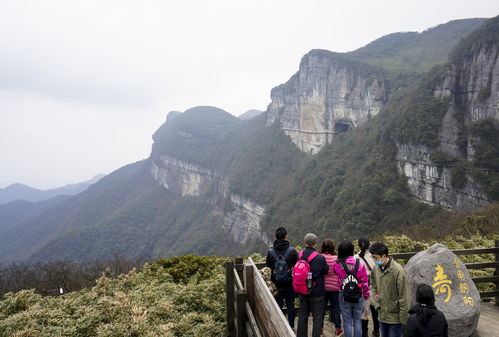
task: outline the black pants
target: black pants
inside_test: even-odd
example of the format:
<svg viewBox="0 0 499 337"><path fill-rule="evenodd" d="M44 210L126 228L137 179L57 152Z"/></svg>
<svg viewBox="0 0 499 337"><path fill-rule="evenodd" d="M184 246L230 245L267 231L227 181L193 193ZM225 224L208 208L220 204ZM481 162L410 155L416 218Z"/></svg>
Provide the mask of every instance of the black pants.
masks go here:
<svg viewBox="0 0 499 337"><path fill-rule="evenodd" d="M282 310L284 302L286 303L287 313L288 317L288 321L291 327L294 328L295 315L295 311L294 302L296 295L292 288L288 289L282 289L278 290L278 295L275 296L275 299L280 309L281 308Z"/></svg>
<svg viewBox="0 0 499 337"><path fill-rule="evenodd" d="M377 310L375 310L374 306L371 305L370 307L372 319L373 321L373 328L374 332L378 332L378 336L379 334L379 325L378 314ZM362 320L362 335L363 337L367 337L368 335L368 320Z"/></svg>
<svg viewBox="0 0 499 337"><path fill-rule="evenodd" d="M312 297L304 295L300 295L300 310L298 322L297 337L308 337L308 317L311 312L313 316L313 322L312 337L320 337L320 332L322 328L324 305L324 296Z"/></svg>
<svg viewBox="0 0 499 337"><path fill-rule="evenodd" d="M375 332L379 332L380 328L378 317L378 311L373 307L375 306L370 305L371 315L372 313L373 325L373 329Z"/></svg>

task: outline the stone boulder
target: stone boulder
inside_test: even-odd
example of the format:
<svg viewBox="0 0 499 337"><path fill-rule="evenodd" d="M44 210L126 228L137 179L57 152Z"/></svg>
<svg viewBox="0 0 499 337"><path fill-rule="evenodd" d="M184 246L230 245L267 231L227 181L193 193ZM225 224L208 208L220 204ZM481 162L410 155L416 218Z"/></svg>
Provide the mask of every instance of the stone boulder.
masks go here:
<svg viewBox="0 0 499 337"><path fill-rule="evenodd" d="M412 290L414 305L417 285L423 283L430 285L434 289L437 308L445 314L449 327L449 337L468 337L472 335L475 330L478 323L480 312L480 295L466 268L461 260L445 246L441 244L437 244L424 251L420 252L410 259L405 268Z"/></svg>

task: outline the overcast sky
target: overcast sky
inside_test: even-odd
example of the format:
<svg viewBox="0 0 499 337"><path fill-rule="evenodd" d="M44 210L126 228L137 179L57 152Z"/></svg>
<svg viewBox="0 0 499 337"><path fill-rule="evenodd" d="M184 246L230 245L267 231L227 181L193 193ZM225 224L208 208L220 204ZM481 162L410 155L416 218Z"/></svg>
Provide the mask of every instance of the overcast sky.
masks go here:
<svg viewBox="0 0 499 337"><path fill-rule="evenodd" d="M84 181L99 173L109 173L122 166L148 157L152 143L151 135L164 121L170 110L183 111L196 105L213 105L237 115L251 109L265 110L270 100L270 89L285 82L297 71L301 57L310 50L317 48L340 52L354 50L388 33L404 31L421 31L451 20L476 17L492 17L499 14L499 2L495 0L425 0L415 1L385 0L307 0L195 1L59 0L0 0L0 187L20 183L43 189Z"/></svg>

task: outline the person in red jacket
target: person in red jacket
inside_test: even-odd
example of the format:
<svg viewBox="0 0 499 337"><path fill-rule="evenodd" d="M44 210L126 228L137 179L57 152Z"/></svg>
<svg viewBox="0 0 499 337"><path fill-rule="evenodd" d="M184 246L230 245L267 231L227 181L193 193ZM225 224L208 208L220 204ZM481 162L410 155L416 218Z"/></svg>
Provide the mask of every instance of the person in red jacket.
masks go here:
<svg viewBox="0 0 499 337"><path fill-rule="evenodd" d="M358 259L354 258L354 247L351 241L343 241L338 248L338 260L333 270L339 275L339 286L341 287L340 300L340 308L343 319L344 331L345 337L362 337L362 329L361 318L364 306L364 301L370 299L370 293L367 273L365 267ZM351 294L346 287L352 283L357 284L357 292L356 300L352 299ZM354 334L351 332L353 326Z"/></svg>
<svg viewBox="0 0 499 337"><path fill-rule="evenodd" d="M321 254L326 258L326 262L329 267L329 272L324 277L325 288L324 319L328 303L331 303L330 316L330 321L334 323L336 328L335 333L336 336L340 336L343 332L341 329L341 320L339 304L339 292L340 288L338 282L338 275L333 271L337 260L337 255L335 248L334 241L328 238L323 241L321 248Z"/></svg>

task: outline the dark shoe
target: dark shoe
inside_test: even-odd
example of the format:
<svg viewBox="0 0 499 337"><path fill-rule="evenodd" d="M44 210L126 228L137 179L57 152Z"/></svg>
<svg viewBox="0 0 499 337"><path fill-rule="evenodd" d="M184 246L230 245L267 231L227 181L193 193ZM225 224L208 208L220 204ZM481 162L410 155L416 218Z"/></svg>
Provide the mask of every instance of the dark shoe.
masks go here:
<svg viewBox="0 0 499 337"><path fill-rule="evenodd" d="M373 332L372 336L375 337L380 337L380 332L378 331L373 331Z"/></svg>

